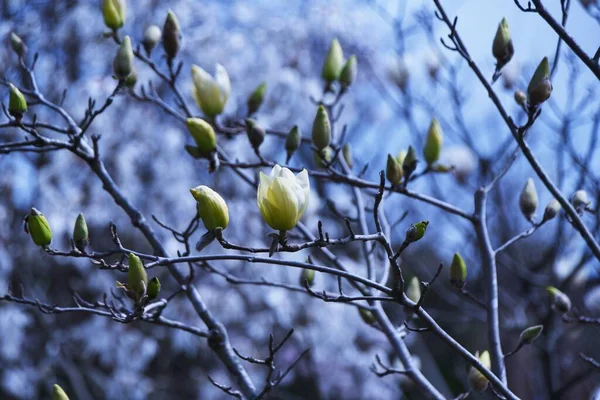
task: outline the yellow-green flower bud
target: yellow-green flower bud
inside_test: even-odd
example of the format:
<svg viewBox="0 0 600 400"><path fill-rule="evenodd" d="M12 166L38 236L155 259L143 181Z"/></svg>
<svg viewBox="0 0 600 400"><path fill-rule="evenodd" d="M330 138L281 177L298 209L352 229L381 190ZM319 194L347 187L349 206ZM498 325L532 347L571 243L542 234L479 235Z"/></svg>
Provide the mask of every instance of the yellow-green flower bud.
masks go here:
<svg viewBox="0 0 600 400"><path fill-rule="evenodd" d="M104 21L106 26L112 30L116 30L120 28L124 25L126 18L126 5L125 0L103 0L102 9Z"/></svg>
<svg viewBox="0 0 600 400"><path fill-rule="evenodd" d="M402 166L405 158L406 158L407 152L406 150L402 150L397 154L396 159L399 165Z"/></svg>
<svg viewBox="0 0 600 400"><path fill-rule="evenodd" d="M327 147L317 152L314 152L313 155L314 161L317 168L326 168L328 164L331 160L333 155L333 151L331 147Z"/></svg>
<svg viewBox="0 0 600 400"><path fill-rule="evenodd" d="M342 150L342 154L346 163L351 170L353 167L353 162L352 151L351 147L349 143L347 143L343 146Z"/></svg>
<svg viewBox="0 0 600 400"><path fill-rule="evenodd" d="M328 53L325 59L321 74L323 79L328 82L332 82L338 79L344 65L344 59L342 47L337 39L334 39L331 43Z"/></svg>
<svg viewBox="0 0 600 400"><path fill-rule="evenodd" d="M11 31L10 38L10 43L13 50L17 55L17 56L21 58L25 55L27 51L27 47L21 37L19 37L16 33L12 32Z"/></svg>
<svg viewBox="0 0 600 400"><path fill-rule="evenodd" d="M520 90L516 90L514 94L514 98L516 103L521 106L525 106L527 102L527 96L524 92Z"/></svg>
<svg viewBox="0 0 600 400"><path fill-rule="evenodd" d="M65 392L58 384L54 384L53 387L52 396L52 400L69 400L69 398Z"/></svg>
<svg viewBox="0 0 600 400"><path fill-rule="evenodd" d="M161 284L158 278L157 277L153 277L148 283L147 291L147 295L149 300L153 300L159 295L161 288Z"/></svg>
<svg viewBox="0 0 600 400"><path fill-rule="evenodd" d="M10 88L9 103L8 110L10 114L18 121L20 121L23 115L27 110L28 106L24 96L18 88L11 84L9 84Z"/></svg>
<svg viewBox="0 0 600 400"><path fill-rule="evenodd" d="M255 113L260 107L263 101L263 100L267 85L266 82L262 82L251 94L247 100L248 114L249 116Z"/></svg>
<svg viewBox="0 0 600 400"><path fill-rule="evenodd" d="M179 51L181 46L181 31L179 23L177 18L175 14L169 9L163 28L162 35L162 41L163 47L168 58L171 59L175 58Z"/></svg>
<svg viewBox="0 0 600 400"><path fill-rule="evenodd" d="M401 182L403 174L401 165L397 161L392 155L388 154L387 160L386 171L386 176L389 182L393 185L397 185Z"/></svg>
<svg viewBox="0 0 600 400"><path fill-rule="evenodd" d="M131 41L129 36L125 36L122 41L117 51L113 61L113 68L114 74L116 78L123 81L132 73L133 69L133 63L134 57L131 45Z"/></svg>
<svg viewBox="0 0 600 400"><path fill-rule="evenodd" d="M51 243L52 239L52 232L48 222L44 215L39 211L35 208L32 208L26 218L26 230L30 235L34 243L39 246L47 246Z"/></svg>
<svg viewBox="0 0 600 400"><path fill-rule="evenodd" d="M526 183L521 193L520 198L520 208L523 214L527 219L531 221L533 217L538 206L538 197L534 182L532 178L529 178Z"/></svg>
<svg viewBox="0 0 600 400"><path fill-rule="evenodd" d="M552 199L548 204L545 209L543 217L543 220L546 221L550 220L556 217L557 216L561 208L561 206L557 199Z"/></svg>
<svg viewBox="0 0 600 400"><path fill-rule="evenodd" d="M258 149L263 142L266 134L265 130L260 126L256 120L248 118L245 119L246 125L246 130L248 138L251 144L254 149Z"/></svg>
<svg viewBox="0 0 600 400"><path fill-rule="evenodd" d="M535 71L531 79L527 89L529 103L530 107L535 107L543 103L550 97L552 90L552 85L550 81L550 68L548 58L544 57Z"/></svg>
<svg viewBox="0 0 600 400"><path fill-rule="evenodd" d="M310 185L308 176L308 172L304 169L299 173L295 175L288 169L275 164L269 176L261 172L259 173L260 181L257 193L257 201L258 207L265 221L272 228L281 231L286 231L295 227L302 216L307 209L310 195Z"/></svg>
<svg viewBox="0 0 600 400"><path fill-rule="evenodd" d="M520 335L519 342L523 344L530 344L532 343L539 337L543 330L543 325L537 325L528 328L522 331Z"/></svg>
<svg viewBox="0 0 600 400"><path fill-rule="evenodd" d="M331 128L328 114L324 106L320 105L318 108L317 113L314 120L312 130L312 139L313 143L317 149L321 150L329 146L331 142Z"/></svg>
<svg viewBox="0 0 600 400"><path fill-rule="evenodd" d="M497 70L501 69L505 65L510 61L514 54L514 49L508 25L506 18L503 18L499 25L495 36L493 42L492 52L497 61Z"/></svg>
<svg viewBox="0 0 600 400"><path fill-rule="evenodd" d="M197 202L198 214L207 230L212 230L218 227L224 229L228 226L229 220L229 214L227 205L223 198L218 193L206 186L201 185L189 190Z"/></svg>
<svg viewBox="0 0 600 400"><path fill-rule="evenodd" d="M231 85L229 76L226 69L221 64L216 64L214 77L212 76L203 69L196 65L192 65L192 78L194 85L193 94L196 101L201 110L209 117L215 117L223 111L231 91Z"/></svg>
<svg viewBox="0 0 600 400"><path fill-rule="evenodd" d="M359 313L362 320L369 325L373 325L377 322L375 317L371 311L361 307L359 309Z"/></svg>
<svg viewBox="0 0 600 400"><path fill-rule="evenodd" d="M406 289L406 294L408 298L412 301L416 303L418 302L421 296L421 291L420 282L418 278L416 277L412 277L408 284L407 288Z"/></svg>
<svg viewBox="0 0 600 400"><path fill-rule="evenodd" d="M140 300L146 292L148 283L147 273L141 260L137 255L130 253L129 256L129 262L128 275L127 288L132 299L136 301Z"/></svg>
<svg viewBox="0 0 600 400"><path fill-rule="evenodd" d="M436 118L433 118L430 125L427 136L425 145L423 150L423 154L426 161L429 166L436 162L439 158L443 142L443 135L441 127L439 123Z"/></svg>
<svg viewBox="0 0 600 400"><path fill-rule="evenodd" d="M89 239L88 228L86 221L82 213L80 213L77 217L74 225L73 234L72 238L76 248L83 252L85 248L89 243Z"/></svg>
<svg viewBox="0 0 600 400"><path fill-rule="evenodd" d="M426 231L429 221L421 221L412 225L406 230L405 239L406 243L412 243L417 241L421 239L424 235Z"/></svg>
<svg viewBox="0 0 600 400"><path fill-rule="evenodd" d="M300 283L303 287L305 281L307 282L309 286L313 286L315 278L315 271L310 269L303 269L301 275L300 279Z"/></svg>
<svg viewBox="0 0 600 400"><path fill-rule="evenodd" d="M208 154L216 149L216 136L213 127L208 123L202 119L198 118L188 118L186 121L187 128L196 143L199 150L203 152Z"/></svg>
<svg viewBox="0 0 600 400"><path fill-rule="evenodd" d="M156 46L160 40L162 35L161 29L155 25L150 25L145 29L142 44L147 54L150 55L152 51Z"/></svg>
<svg viewBox="0 0 600 400"><path fill-rule="evenodd" d="M588 207L591 202L588 200L588 196L586 191L584 190L577 190L573 195L571 199L571 202L573 206L580 215L587 207Z"/></svg>
<svg viewBox="0 0 600 400"><path fill-rule="evenodd" d="M301 142L301 134L298 125L295 125L290 131L287 136L285 144L285 148L287 153L286 164L290 161L291 157L300 146Z"/></svg>
<svg viewBox="0 0 600 400"><path fill-rule="evenodd" d="M133 88L135 85L137 81L137 73L135 67L133 67L131 72L127 77L125 80L125 86L129 88Z"/></svg>
<svg viewBox="0 0 600 400"><path fill-rule="evenodd" d="M402 167L406 182L409 179L411 174L415 171L418 161L417 155L415 149L410 145L407 153L403 161Z"/></svg>
<svg viewBox="0 0 600 400"><path fill-rule="evenodd" d="M461 290L465 285L467 276L467 269L466 264L464 260L461 255L457 251L454 255L450 268L450 281L453 286Z"/></svg>
<svg viewBox="0 0 600 400"><path fill-rule="evenodd" d="M562 314L568 313L571 308L571 300L567 295L556 288L549 285L546 289L551 296L553 308L558 312Z"/></svg>
<svg viewBox="0 0 600 400"><path fill-rule="evenodd" d="M339 80L342 87L348 87L356 80L357 72L357 60L355 55L352 55L346 62L341 72Z"/></svg>
<svg viewBox="0 0 600 400"><path fill-rule="evenodd" d="M474 390L478 392L482 392L486 390L489 383L487 378L479 371L473 367L471 367L468 376L468 380L470 387ZM486 350L479 356L477 352L476 355L483 366L487 369L491 369L491 359L488 351Z"/></svg>

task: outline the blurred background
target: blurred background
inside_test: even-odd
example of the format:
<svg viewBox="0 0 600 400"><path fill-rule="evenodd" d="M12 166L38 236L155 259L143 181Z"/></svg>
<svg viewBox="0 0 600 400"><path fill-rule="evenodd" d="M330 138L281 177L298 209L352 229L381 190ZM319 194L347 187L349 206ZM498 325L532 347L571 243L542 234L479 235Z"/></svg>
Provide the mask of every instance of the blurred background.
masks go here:
<svg viewBox="0 0 600 400"><path fill-rule="evenodd" d="M411 188L472 212L474 190L491 180L515 146L513 138L467 64L439 43L449 30L433 14L433 2L423 0L239 1L130 0L124 32L138 44L148 24L163 25L168 8L177 14L183 32L182 71L178 84L198 115L191 93L190 66L195 63L213 74L215 63L223 64L232 79L232 92L221 121L227 124L245 116L247 95L261 82L267 82L266 100L256 117L264 127L287 132L295 123L309 136L316 108L309 97L320 98L323 86L319 71L332 38L339 38L346 56L357 54L359 77L343 100L344 108L338 125L347 124L347 140L353 148L355 174L366 167L365 179L376 181L389 153L395 154L411 145L421 149L432 116L440 121L445 137L442 162L457 167L453 173L427 176L416 181ZM225 384L230 377L204 342L185 332L140 323L120 324L104 317L82 314L43 315L34 308L0 301L0 399L48 399L52 383L59 383L75 399L222 399L225 395L209 383L207 374ZM412 383L396 376L379 378L369 370L377 355L400 368L383 334L362 321L355 307L330 303L282 289L230 284L210 271L198 270L195 283L210 309L227 326L233 346L246 355L265 356L270 332L280 339L292 327L297 331L279 356L283 367L308 347L312 350L272 394L273 399L422 399ZM498 256L503 349L513 349L523 328L544 323L543 337L507 360L509 386L522 399L598 399L600 373L577 356L581 351L600 360L598 325L565 324L549 307L546 285L561 287L582 314L600 317L599 265L563 215ZM52 257L33 245L21 226L23 218L33 205L46 215L54 233L53 247L67 250L75 216L83 211L89 226L92 250L111 249L109 222L116 223L124 245L148 253L152 249L82 161L67 152L0 154L0 296L11 286L32 298L64 306L73 305L73 291L89 301L101 300L125 274L99 270L87 260ZM557 36L537 14L521 12L512 1L444 0L447 14L458 17L458 30L474 60L491 80L495 62L490 49L499 21L506 16L516 51L494 88L517 123L527 119L513 99L514 90L525 89L536 66L545 55L556 69L551 97L527 138L539 160L567 197L579 188L587 190L595 209L600 195L599 157L596 151L600 120L597 78L563 45L556 54ZM152 215L183 231L195 213L195 202L187 190L202 183L215 189L226 199L232 216L226 238L238 244L265 247L269 230L256 208L254 188L243 184L226 166L209 175L206 161L192 159L183 148L193 142L183 124L156 106L123 94L92 125L88 134L102 134L100 145L109 172L147 218ZM101 103L113 92L112 59L117 46L107 37L98 1L0 0L0 69L8 81L25 82L7 38L14 30L39 57L35 70L43 94L58 103L65 89L64 107L77 119L83 117L89 97ZM474 229L468 221L395 193L383 202L398 245L411 221L431 220L427 237L403 253L404 274L428 281L441 261L448 266L455 251L460 251L470 268L467 289L480 300L485 298ZM471 352L487 348L485 311L452 290L445 271L424 304L441 325ZM541 213L551 197L524 159L519 158L489 200L488 222L495 248L530 226L518 209L518 197L527 178L533 177L539 192ZM430 333L410 333L405 339L425 375L449 398L465 391L468 365ZM349 186L311 179L313 193L303 221L316 233L319 219L332 237L346 236L344 221L333 210L350 217L357 215ZM600 11L595 1L568 1L567 30L588 54L595 54L600 36ZM235 262L220 262L214 266L239 277L299 283L299 270ZM236 159L252 162L257 160L244 135L218 138L220 145ZM174 297L163 315L193 325L202 324L184 297ZM365 274L360 244L334 249L353 272ZM160 96L174 105L170 91L151 70L137 62L138 85L152 81ZM284 141L268 135L261 151L269 160L285 163ZM290 166L318 169L306 145L291 159ZM175 254L182 244L155 225L169 252ZM176 284L166 271L159 272L165 295L176 290ZM315 287L336 290L336 280L318 273ZM587 213L583 220L598 238L600 218ZM21 132L7 128L0 130L1 142L19 140ZM559 0L544 1L557 20L562 18ZM323 264L317 250L283 256L303 261L309 254ZM42 108L36 110L40 122L59 121ZM162 70L167 69L159 47L152 56ZM266 372L249 364L250 372L259 383ZM387 311L399 325L405 316L393 307ZM205 252L224 253L215 242ZM3 87L1 97L6 101L9 91ZM493 398L489 392L473 398ZM384 255L377 253L383 271Z"/></svg>

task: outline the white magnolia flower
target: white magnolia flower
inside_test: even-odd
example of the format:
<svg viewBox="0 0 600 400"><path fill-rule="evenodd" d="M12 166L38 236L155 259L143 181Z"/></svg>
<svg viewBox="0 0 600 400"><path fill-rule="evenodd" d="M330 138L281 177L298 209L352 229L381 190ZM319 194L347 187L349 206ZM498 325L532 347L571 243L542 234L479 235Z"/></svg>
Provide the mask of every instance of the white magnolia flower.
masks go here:
<svg viewBox="0 0 600 400"><path fill-rule="evenodd" d="M260 212L268 225L274 229L283 231L291 229L296 225L308 206L310 191L310 185L307 172L304 168L296 177L289 169L275 165L272 170L270 176L260 172L260 182L257 194L257 201Z"/></svg>
<svg viewBox="0 0 600 400"><path fill-rule="evenodd" d="M214 77L197 65L192 65L192 77L194 85L193 94L198 105L207 116L214 117L222 112L229 97L231 90L230 78L225 68L221 64L216 64L215 75Z"/></svg>

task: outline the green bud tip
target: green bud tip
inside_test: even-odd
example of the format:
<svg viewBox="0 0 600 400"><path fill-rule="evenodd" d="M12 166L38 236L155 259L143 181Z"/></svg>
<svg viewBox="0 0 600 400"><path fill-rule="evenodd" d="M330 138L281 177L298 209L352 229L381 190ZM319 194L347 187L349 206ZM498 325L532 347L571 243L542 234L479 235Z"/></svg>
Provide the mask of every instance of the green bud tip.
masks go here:
<svg viewBox="0 0 600 400"><path fill-rule="evenodd" d="M440 155L443 142L443 135L441 127L439 123L436 118L433 118L430 125L427 136L425 145L423 150L423 154L426 161L428 165L432 165L434 163L438 160Z"/></svg>
<svg viewBox="0 0 600 400"><path fill-rule="evenodd" d="M340 76L342 69L344 65L344 59L342 47L337 39L334 39L331 43L328 53L325 59L321 74L323 79L327 82L332 82L337 80Z"/></svg>
<svg viewBox="0 0 600 400"><path fill-rule="evenodd" d="M248 138L251 144L254 149L258 149L263 142L266 134L265 130L260 126L256 120L248 118L245 119L246 125L246 130Z"/></svg>
<svg viewBox="0 0 600 400"><path fill-rule="evenodd" d="M186 125L190 133L197 145L198 149L202 152L207 154L215 150L217 142L216 136L213 127L209 123L204 120L200 118L188 118L186 121Z"/></svg>
<svg viewBox="0 0 600 400"><path fill-rule="evenodd" d="M19 120L22 118L23 114L27 111L28 107L25 97L19 89L13 85L9 83L10 90L8 112L14 117Z"/></svg>
<svg viewBox="0 0 600 400"><path fill-rule="evenodd" d="M519 203L521 211L528 220L532 220L533 217L538 206L538 197L534 182L532 178L529 178L526 183L521 193Z"/></svg>
<svg viewBox="0 0 600 400"><path fill-rule="evenodd" d="M520 336L519 341L524 344L530 344L532 343L539 337L543 330L543 325L538 325L527 328L521 332Z"/></svg>
<svg viewBox="0 0 600 400"><path fill-rule="evenodd" d="M552 199L548 204L545 209L543 217L543 220L546 221L550 220L556 217L560 211L561 207L560 203L556 199Z"/></svg>
<svg viewBox="0 0 600 400"><path fill-rule="evenodd" d="M163 28L162 35L162 41L163 47L168 58L171 59L175 58L179 51L181 46L181 31L179 23L177 18L175 14L169 9Z"/></svg>
<svg viewBox="0 0 600 400"><path fill-rule="evenodd" d="M103 16L104 20L106 26L112 30L116 30L120 28L124 25L126 18L126 7L125 0L103 0L102 7Z"/></svg>
<svg viewBox="0 0 600 400"><path fill-rule="evenodd" d="M113 60L113 71L116 78L122 81L125 81L133 71L133 63L134 57L132 48L131 44L131 40L129 36L125 36L121 42L119 47Z"/></svg>
<svg viewBox="0 0 600 400"><path fill-rule="evenodd" d="M315 271L310 269L303 269L302 272L300 280L300 284L303 286L305 281L307 282L309 286L313 286L315 278Z"/></svg>
<svg viewBox="0 0 600 400"><path fill-rule="evenodd" d="M403 174L407 181L416 168L418 161L417 154L415 150L411 145L409 148L405 157L402 164Z"/></svg>
<svg viewBox="0 0 600 400"><path fill-rule="evenodd" d="M190 189L190 192L197 202L198 215L202 220L207 230L212 230L218 228L224 229L228 226L229 220L229 214L227 205L225 201L217 192L206 186L202 185Z"/></svg>
<svg viewBox="0 0 600 400"><path fill-rule="evenodd" d="M263 100L267 85L266 82L263 82L251 93L247 100L248 116L254 114L260 107L263 101Z"/></svg>
<svg viewBox="0 0 600 400"><path fill-rule="evenodd" d="M26 223L27 229L35 245L42 246L42 247L47 246L51 243L52 239L52 232L48 222L44 215L39 211L35 208L32 208L26 219Z"/></svg>
<svg viewBox="0 0 600 400"><path fill-rule="evenodd" d="M345 161L350 169L354 168L353 167L353 162L352 151L351 147L349 143L347 143L343 146L342 150L342 154Z"/></svg>
<svg viewBox="0 0 600 400"><path fill-rule="evenodd" d="M457 251L454 255L450 268L450 280L452 285L458 289L462 289L465 285L466 280L467 276L467 269L466 264L464 260L461 255Z"/></svg>
<svg viewBox="0 0 600 400"><path fill-rule="evenodd" d="M324 106L320 105L318 108L317 113L314 120L312 130L312 139L313 143L317 149L321 150L329 146L331 142L331 128L328 114Z"/></svg>
<svg viewBox="0 0 600 400"><path fill-rule="evenodd" d="M75 223L73 231L73 241L76 247L82 252L89 243L88 228L86 221L82 213L77 216Z"/></svg>
<svg viewBox="0 0 600 400"><path fill-rule="evenodd" d="M27 51L27 47L21 38L16 33L12 32L11 31L10 38L10 43L13 50L19 57L23 57Z"/></svg>
<svg viewBox="0 0 600 400"><path fill-rule="evenodd" d="M148 283L147 291L147 295L149 300L154 300L159 295L161 288L161 284L158 278L159 277L153 277Z"/></svg>
<svg viewBox="0 0 600 400"><path fill-rule="evenodd" d="M571 303L570 299L567 295L556 288L549 285L546 289L550 295L553 303L553 308L558 312L564 314L570 311L571 307Z"/></svg>
<svg viewBox="0 0 600 400"><path fill-rule="evenodd" d="M508 23L504 17L498 27L493 43L492 52L497 61L497 69L499 69L503 66L510 61L514 54L514 49L510 34Z"/></svg>
<svg viewBox="0 0 600 400"><path fill-rule="evenodd" d="M313 153L314 162L318 168L326 168L328 163L331 161L333 155L333 151L331 147L327 147L323 149Z"/></svg>
<svg viewBox="0 0 600 400"><path fill-rule="evenodd" d="M295 125L290 131L287 136L285 144L285 148L287 153L286 163L288 163L295 151L300 147L301 143L301 134L298 125Z"/></svg>
<svg viewBox="0 0 600 400"><path fill-rule="evenodd" d="M538 66L531 79L527 89L528 97L530 106L535 107L545 101L550 97L552 90L552 85L550 81L550 68L548 58L545 56Z"/></svg>
<svg viewBox="0 0 600 400"><path fill-rule="evenodd" d="M471 367L469 371L468 378L469 384L472 389L478 392L482 392L486 390L489 383L486 377L479 371L475 368ZM480 356L476 352L476 355L483 366L490 370L491 367L491 361L490 356L488 351L484 351Z"/></svg>
<svg viewBox="0 0 600 400"><path fill-rule="evenodd" d="M386 176L388 180L391 184L396 185L400 184L403 175L401 166L398 162L392 155L388 154L386 168Z"/></svg>
<svg viewBox="0 0 600 400"><path fill-rule="evenodd" d="M69 400L69 398L65 392L58 384L54 384L53 386L52 395L52 400Z"/></svg>
<svg viewBox="0 0 600 400"><path fill-rule="evenodd" d="M408 243L412 243L417 241L421 239L425 234L429 221L420 221L410 226L406 231L405 241Z"/></svg>
<svg viewBox="0 0 600 400"><path fill-rule="evenodd" d="M348 87L352 85L356 79L357 73L357 60L355 55L352 55L347 61L344 66L340 74L340 79L339 77L340 84L344 87Z"/></svg>
<svg viewBox="0 0 600 400"><path fill-rule="evenodd" d="M128 278L128 282L127 287L130 292L130 294L135 301L139 300L146 293L148 282L147 274L143 264L141 260L137 255L130 253L129 258Z"/></svg>

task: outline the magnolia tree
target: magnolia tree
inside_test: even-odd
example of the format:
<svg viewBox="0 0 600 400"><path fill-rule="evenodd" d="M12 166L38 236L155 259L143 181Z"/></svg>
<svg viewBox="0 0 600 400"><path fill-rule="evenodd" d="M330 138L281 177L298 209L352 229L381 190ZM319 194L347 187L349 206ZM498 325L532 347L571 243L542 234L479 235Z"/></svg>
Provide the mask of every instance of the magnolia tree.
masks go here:
<svg viewBox="0 0 600 400"><path fill-rule="evenodd" d="M225 112L233 86L227 68L217 62L213 75L182 54L184 31L175 12L167 12L162 26L148 24L143 32L129 32L124 25L137 6L121 0L104 0L101 7L107 43L111 41L113 85L106 99L90 99L82 116L74 114L64 103L67 94L48 96L37 75L38 53L15 32L8 35L17 75L6 73L0 145L3 160L24 153L39 161L37 175L49 167L51 153L70 154L69 163L59 163L65 174L75 165L104 192L100 210L82 208L76 217L53 206L51 219L42 195L32 199L22 224L29 237L23 259L34 267L53 259L53 269L72 262L82 266L77 275L53 280L49 269L23 280L15 275L0 299L0 307L30 307L34 314L54 314L52 322L68 321L65 340L39 339L51 371L34 381L42 389L20 393L4 383L9 397L29 398L52 391L53 399L210 397L215 398L435 398L583 398L593 392L600 366L594 331L585 328L600 324L593 272L600 258L596 201L600 194L600 178L592 171L600 122L597 97L600 52L583 49L565 29L572 1L562 0L559 16L550 13L542 0L514 4L525 17L545 20L557 40L554 54L531 61L533 69L517 73L510 68L519 47L511 36L510 21L500 16L495 36L487 38L494 69L473 58L462 37L460 21L438 0L414 13L414 27L375 6L391 22L401 50L411 32L419 31L435 50L426 67L433 86L449 93L448 111L411 87L411 65L402 50L387 82L378 78L367 54L358 46L348 46L358 54L349 56L336 38L320 56L321 93L317 96L293 98L289 107L305 102L312 115L302 123L283 117L277 129L268 127L268 112L284 103L269 104L269 87L260 82L234 113ZM175 151L176 159L158 161L160 170L176 169L181 160L192 161L195 174L185 191L170 180L144 179L144 185L159 186L155 196L121 185L118 171L130 161L110 153L120 144L119 121L111 132L102 125L102 115L131 102L147 108L188 136ZM367 162L365 143L351 137L356 127L345 119L345 108L361 78L374 81L384 97L393 103L412 132L406 151L373 140L381 155ZM483 89L484 110L495 112L493 128L486 132L496 151L487 157L465 115L465 98L458 80L460 65L468 69L469 84ZM152 346L173 332L195 339L189 347L201 349L183 364L196 393L178 388L180 357L174 345ZM553 93L553 82L560 61L569 68L569 96L563 108ZM125 355L124 369L132 374L109 389L102 371L115 369L115 354ZM538 158L534 139L541 124L559 134ZM75 351L102 341L108 341L92 355L98 362L81 361ZM78 336L72 333L91 319L114 323L95 327ZM130 154L148 152L149 135L136 139ZM580 2L591 18L599 19L600 9L595 1ZM591 79L584 96L576 95L577 79ZM16 221L2 237L8 244L21 228ZM29 331L20 340L36 347L36 333ZM338 371L336 357L342 357L350 374ZM133 331L143 333L126 344L119 340ZM162 190L172 192L172 204L159 199ZM154 125L139 119L139 129L152 132ZM583 137L589 124L588 138L577 143L569 133ZM69 221L70 227L56 229L53 221ZM439 46L433 28L445 31ZM464 144L448 151L448 142ZM43 290L38 288L50 279L54 282Z"/></svg>

